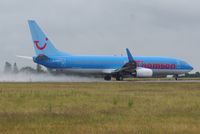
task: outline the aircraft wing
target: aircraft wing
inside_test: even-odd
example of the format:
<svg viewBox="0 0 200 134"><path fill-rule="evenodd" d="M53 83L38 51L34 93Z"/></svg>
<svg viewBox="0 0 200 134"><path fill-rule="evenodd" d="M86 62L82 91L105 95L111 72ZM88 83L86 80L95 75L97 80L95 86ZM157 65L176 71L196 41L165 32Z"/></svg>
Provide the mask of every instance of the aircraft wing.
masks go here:
<svg viewBox="0 0 200 134"><path fill-rule="evenodd" d="M127 47L126 51L128 59L128 62L124 64L121 68L115 70L111 73L131 73L131 74L135 72L137 67L136 62L133 57L128 48Z"/></svg>

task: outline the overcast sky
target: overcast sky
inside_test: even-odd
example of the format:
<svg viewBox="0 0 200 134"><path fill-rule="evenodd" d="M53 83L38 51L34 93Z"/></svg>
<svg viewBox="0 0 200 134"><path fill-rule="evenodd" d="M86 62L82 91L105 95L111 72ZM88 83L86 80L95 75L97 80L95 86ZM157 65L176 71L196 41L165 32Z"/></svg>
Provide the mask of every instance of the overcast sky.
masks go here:
<svg viewBox="0 0 200 134"><path fill-rule="evenodd" d="M164 56L180 58L185 60L194 66L195 71L200 71L200 4L200 0L0 0L0 64L2 69L6 60L12 63L16 61L19 66L34 65L31 61L16 58L15 55L21 55L30 56L34 55L33 46L27 23L27 19L33 19L37 21L57 48L73 54L85 54L108 55L116 55L125 54L125 48L129 47L134 55L157 56Z"/></svg>

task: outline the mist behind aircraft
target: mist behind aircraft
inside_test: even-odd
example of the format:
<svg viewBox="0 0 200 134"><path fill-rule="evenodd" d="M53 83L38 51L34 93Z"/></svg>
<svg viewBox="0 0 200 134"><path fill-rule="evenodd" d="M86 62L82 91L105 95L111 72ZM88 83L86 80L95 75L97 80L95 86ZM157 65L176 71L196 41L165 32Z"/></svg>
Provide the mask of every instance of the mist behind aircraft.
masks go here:
<svg viewBox="0 0 200 134"><path fill-rule="evenodd" d="M0 75L0 82L99 82L104 80L100 78L90 77L78 76L68 75L64 75L58 74L60 75L55 75L48 73L40 74L24 73L16 73L18 74L10 73L5 73L1 72Z"/></svg>

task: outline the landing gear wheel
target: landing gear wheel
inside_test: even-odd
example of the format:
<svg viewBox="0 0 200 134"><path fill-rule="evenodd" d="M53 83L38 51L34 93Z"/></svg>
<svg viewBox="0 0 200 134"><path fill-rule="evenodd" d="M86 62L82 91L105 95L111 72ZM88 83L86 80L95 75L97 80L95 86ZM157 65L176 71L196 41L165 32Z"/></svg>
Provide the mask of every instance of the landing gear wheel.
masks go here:
<svg viewBox="0 0 200 134"><path fill-rule="evenodd" d="M111 76L110 75L106 75L104 78L104 80L109 81L111 80Z"/></svg>
<svg viewBox="0 0 200 134"><path fill-rule="evenodd" d="M178 80L178 75L175 75L175 80Z"/></svg>
<svg viewBox="0 0 200 134"><path fill-rule="evenodd" d="M123 81L123 76L121 75L117 75L116 78L117 81Z"/></svg>

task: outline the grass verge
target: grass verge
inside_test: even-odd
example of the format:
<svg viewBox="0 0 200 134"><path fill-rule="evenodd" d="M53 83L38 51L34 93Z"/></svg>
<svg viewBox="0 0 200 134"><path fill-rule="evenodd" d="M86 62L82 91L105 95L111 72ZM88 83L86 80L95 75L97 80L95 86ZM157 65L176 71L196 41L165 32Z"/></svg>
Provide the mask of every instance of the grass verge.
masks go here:
<svg viewBox="0 0 200 134"><path fill-rule="evenodd" d="M142 134L172 134L176 133L184 134L193 133L195 134L200 132L200 83L145 83L117 82L101 83L0 83L0 133L5 133L9 134L16 133L23 134L46 133L85 134L92 134L96 133L103 134L114 134L118 133L129 134L137 133Z"/></svg>

